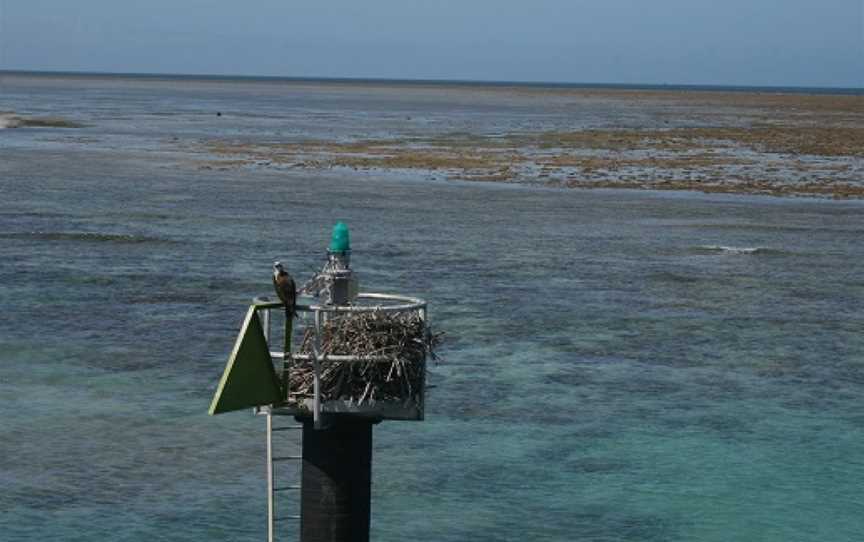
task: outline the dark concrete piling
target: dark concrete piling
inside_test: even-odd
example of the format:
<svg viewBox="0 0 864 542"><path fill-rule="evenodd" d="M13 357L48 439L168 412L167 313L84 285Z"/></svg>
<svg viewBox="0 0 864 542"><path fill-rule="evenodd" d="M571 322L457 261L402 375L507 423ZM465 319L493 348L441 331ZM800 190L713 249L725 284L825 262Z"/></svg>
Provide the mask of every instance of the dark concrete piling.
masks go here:
<svg viewBox="0 0 864 542"><path fill-rule="evenodd" d="M373 421L338 417L330 426L316 430L311 419L303 419L302 481L301 486L301 542L368 542L371 504L372 429Z"/></svg>

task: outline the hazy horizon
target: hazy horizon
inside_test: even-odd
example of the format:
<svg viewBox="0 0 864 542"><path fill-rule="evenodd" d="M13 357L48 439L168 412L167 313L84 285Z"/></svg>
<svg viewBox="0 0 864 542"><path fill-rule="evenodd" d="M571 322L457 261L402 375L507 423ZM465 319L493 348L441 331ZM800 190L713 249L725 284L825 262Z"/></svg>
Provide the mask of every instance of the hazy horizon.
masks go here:
<svg viewBox="0 0 864 542"><path fill-rule="evenodd" d="M732 89L802 89L864 91L864 85L854 86L753 85L742 84L737 85L686 83L620 83L604 81L534 81L491 79L431 79L409 78L356 77L320 76L294 76L218 73L141 72L78 71L72 70L8 70L0 69L0 75L45 76L121 77L201 79L273 80L320 82L340 82L418 84L492 85L491 86L505 85L545 87L632 88L702 88L711 89L715 88Z"/></svg>
<svg viewBox="0 0 864 542"><path fill-rule="evenodd" d="M607 2L542 0L530 4L507 0L438 1L432 4L418 0L381 0L364 4L338 0L323 4L303 4L272 0L260 0L251 7L221 0L152 1L144 5L119 4L108 0L86 0L76 3L45 0L22 2L0 0L0 70L215 76L633 85L864 88L864 3L860 0L830 0L817 4L803 0L762 0L758 3L742 0L664 0L648 5L637 0L611 0Z"/></svg>

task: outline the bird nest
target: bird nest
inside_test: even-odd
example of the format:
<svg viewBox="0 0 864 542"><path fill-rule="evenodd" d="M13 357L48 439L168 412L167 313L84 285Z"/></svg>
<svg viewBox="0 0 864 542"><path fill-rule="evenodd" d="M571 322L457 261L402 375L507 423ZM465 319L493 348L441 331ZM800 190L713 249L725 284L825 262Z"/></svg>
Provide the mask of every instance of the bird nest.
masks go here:
<svg viewBox="0 0 864 542"><path fill-rule="evenodd" d="M342 400L357 406L383 401L405 402L412 400L421 405L427 356L437 360L434 348L440 341L440 334L433 334L417 312L394 312L372 311L331 316L321 327L320 350L325 357L320 368L320 396L322 401ZM288 367L288 403L302 406L304 400L314 395L314 368L312 360L295 359ZM298 354L313 356L314 328L306 328ZM354 361L326 360L327 356L354 356Z"/></svg>

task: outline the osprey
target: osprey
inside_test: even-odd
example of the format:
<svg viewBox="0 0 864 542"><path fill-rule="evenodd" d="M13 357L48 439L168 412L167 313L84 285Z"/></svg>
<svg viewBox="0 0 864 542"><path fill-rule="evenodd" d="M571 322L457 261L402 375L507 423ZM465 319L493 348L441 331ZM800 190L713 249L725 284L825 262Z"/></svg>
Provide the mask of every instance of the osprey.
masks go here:
<svg viewBox="0 0 864 542"><path fill-rule="evenodd" d="M295 282L291 276L285 270L281 262L278 261L273 264L273 281L274 287L279 298L285 304L286 319L296 315L295 307L296 305L296 287Z"/></svg>

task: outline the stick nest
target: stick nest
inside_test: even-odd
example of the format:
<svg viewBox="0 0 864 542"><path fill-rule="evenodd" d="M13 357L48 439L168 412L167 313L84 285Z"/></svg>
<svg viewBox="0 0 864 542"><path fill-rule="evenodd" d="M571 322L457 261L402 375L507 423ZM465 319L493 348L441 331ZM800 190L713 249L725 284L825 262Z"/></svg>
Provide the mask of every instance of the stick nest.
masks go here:
<svg viewBox="0 0 864 542"><path fill-rule="evenodd" d="M332 316L322 325L321 352L325 355L350 355L362 357L360 361L324 361L321 365L321 401L346 400L358 405L380 401L419 401L424 383L426 357L437 359L434 349L443 334L432 334L417 312L389 313L376 311ZM314 370L312 361L296 360L288 367L288 403L300 404L314 393ZM306 328L299 350L300 354L314 354L314 327Z"/></svg>

